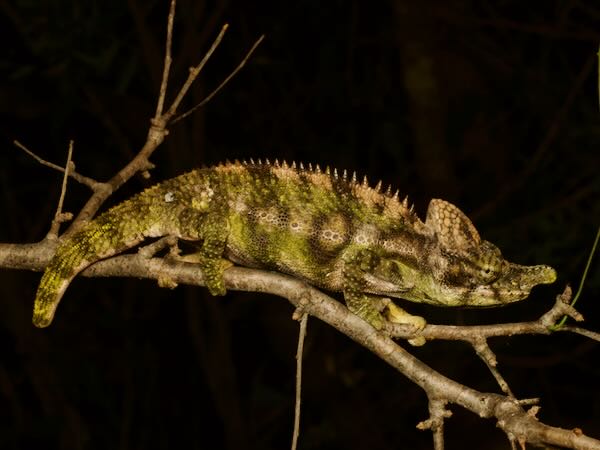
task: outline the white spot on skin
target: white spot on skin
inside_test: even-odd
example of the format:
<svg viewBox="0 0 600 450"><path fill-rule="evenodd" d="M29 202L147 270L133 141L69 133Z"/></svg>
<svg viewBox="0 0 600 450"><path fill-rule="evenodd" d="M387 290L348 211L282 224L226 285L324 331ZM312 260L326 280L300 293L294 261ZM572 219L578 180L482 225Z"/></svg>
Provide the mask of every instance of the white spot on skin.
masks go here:
<svg viewBox="0 0 600 450"><path fill-rule="evenodd" d="M247 212L248 211L248 207L246 203L242 200L237 198L233 201L229 201L229 207L234 211L241 215L242 214Z"/></svg>
<svg viewBox="0 0 600 450"><path fill-rule="evenodd" d="M208 209L212 199L214 195L214 191L208 184L202 187L194 187L198 194L198 196L192 199L192 207L200 211L205 211Z"/></svg>

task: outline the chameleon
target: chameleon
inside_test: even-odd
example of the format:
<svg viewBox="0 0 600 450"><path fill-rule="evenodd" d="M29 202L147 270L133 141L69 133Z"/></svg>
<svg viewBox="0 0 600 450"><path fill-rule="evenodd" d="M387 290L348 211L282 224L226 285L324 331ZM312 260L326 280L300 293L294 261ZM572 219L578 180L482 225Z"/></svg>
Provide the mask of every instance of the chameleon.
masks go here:
<svg viewBox="0 0 600 450"><path fill-rule="evenodd" d="M50 325L63 294L74 277L91 264L137 246L148 238L171 236L195 244L194 260L201 268L205 284L212 295L221 296L226 294L223 273L232 263L289 274L324 290L342 293L348 309L381 331L387 321L407 323L422 329L426 322L422 317L410 315L391 301L389 297L442 306L475 307L500 306L526 298L535 285L555 282L556 270L546 265L524 266L505 260L496 245L482 239L470 219L455 205L440 199L431 199L423 222L405 198L402 202L397 191L383 190L380 182L373 188L365 178L358 182L356 175L311 165L251 161L230 162L191 171L148 188L99 215L63 240L44 271L34 300L33 325L42 328Z"/></svg>

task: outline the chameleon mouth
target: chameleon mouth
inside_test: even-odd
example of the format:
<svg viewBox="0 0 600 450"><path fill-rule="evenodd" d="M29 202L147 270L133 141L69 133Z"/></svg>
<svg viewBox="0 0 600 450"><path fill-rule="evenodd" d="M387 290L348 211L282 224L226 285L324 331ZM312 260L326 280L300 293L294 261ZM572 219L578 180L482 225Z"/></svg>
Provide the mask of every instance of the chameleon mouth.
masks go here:
<svg viewBox="0 0 600 450"><path fill-rule="evenodd" d="M515 302L524 299L528 297L533 287L539 284L551 284L556 280L557 276L556 271L551 267L543 265L533 266L523 266L511 263L502 277L491 284L478 286L470 293L465 304L467 306L495 306Z"/></svg>
<svg viewBox="0 0 600 450"><path fill-rule="evenodd" d="M398 282L390 281L379 277L372 274L365 274L364 279L367 284L365 291L371 294L380 295L386 295L398 298L403 296L408 290L407 288L399 288Z"/></svg>
<svg viewBox="0 0 600 450"><path fill-rule="evenodd" d="M495 288L491 286L479 286L466 295L464 306L483 307L493 307L518 301L527 297L530 293L530 289L523 289L516 287L513 289L499 288Z"/></svg>

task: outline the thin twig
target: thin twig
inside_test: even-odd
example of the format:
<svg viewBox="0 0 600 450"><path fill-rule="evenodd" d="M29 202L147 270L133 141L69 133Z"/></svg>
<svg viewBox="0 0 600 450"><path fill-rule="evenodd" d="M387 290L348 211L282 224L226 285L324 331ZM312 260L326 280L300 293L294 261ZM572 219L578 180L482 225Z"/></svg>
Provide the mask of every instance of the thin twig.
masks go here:
<svg viewBox="0 0 600 450"><path fill-rule="evenodd" d="M165 48L165 54L163 72L157 105L156 112L154 118L157 119L162 115L163 111L169 75L172 59L171 55L172 47L172 41L173 27L175 12L176 0L171 0L167 24L167 32Z"/></svg>
<svg viewBox="0 0 600 450"><path fill-rule="evenodd" d="M571 307L575 305L581 294L586 280L587 275L591 266L593 257L596 251L598 244L600 240L600 225L597 230L596 236L586 263L579 285L578 289L571 303ZM558 329L564 325L567 319L567 316L564 316L559 323L553 326L552 329L554 330Z"/></svg>
<svg viewBox="0 0 600 450"><path fill-rule="evenodd" d="M61 223L72 218L72 214L62 214L62 208L64 203L64 199L66 194L67 182L70 170L72 166L73 140L70 140L69 143L67 159L63 176L61 191L56 212L49 231L46 238L55 239L58 237L58 233Z"/></svg>
<svg viewBox="0 0 600 450"><path fill-rule="evenodd" d="M497 368L497 360L495 355L489 346L486 339L482 338L475 338L471 343L476 353L479 357L486 365L496 380L496 381L503 392L510 397L515 397L511 390L506 381L502 376Z"/></svg>
<svg viewBox="0 0 600 450"><path fill-rule="evenodd" d="M303 313L300 321L300 325L298 343L296 358L296 386L295 405L294 424L292 441L291 450L296 450L300 429L301 398L302 374L302 360L304 343L306 335L307 327L308 314Z"/></svg>
<svg viewBox="0 0 600 450"><path fill-rule="evenodd" d="M154 167L149 158L164 140L168 133L167 127L175 114L179 105L195 80L221 41L229 25L225 24L210 48L201 61L199 65L191 68L188 77L182 86L173 102L166 112L157 117L152 117L146 141L143 146L134 158L107 182L103 184L104 189L93 194L81 210L65 234L71 234L84 222L91 219L106 199L115 191L137 173L146 171ZM168 72L163 71L163 77L168 76ZM168 82L161 80L161 85ZM168 47L165 52L172 50ZM159 106L157 101L157 111Z"/></svg>
<svg viewBox="0 0 600 450"><path fill-rule="evenodd" d="M45 160L40 157L30 150L17 140L13 140L13 144L34 159L40 164L50 168L65 173L65 168ZM86 177L74 171L74 164L71 164L72 167L69 170L69 176L73 178L76 181L86 186L95 191L102 184L88 177Z"/></svg>
<svg viewBox="0 0 600 450"><path fill-rule="evenodd" d="M567 326L563 326L555 331L565 331L574 333L579 334L595 341L600 342L600 333L589 330L580 327L565 325Z"/></svg>
<svg viewBox="0 0 600 450"><path fill-rule="evenodd" d="M428 394L429 402L429 418L417 424L416 428L420 430L431 430L434 444L434 450L444 450L444 420L452 416L452 412L446 409L447 399L435 397Z"/></svg>
<svg viewBox="0 0 600 450"><path fill-rule="evenodd" d="M168 110L164 115L168 122L171 117L173 117L179 105L189 89L199 74L222 40L223 37L228 28L228 24L224 24L220 32L208 51L199 64L200 65L191 68L188 77Z"/></svg>
<svg viewBox="0 0 600 450"><path fill-rule="evenodd" d="M210 101L232 78L242 69L253 53L263 40L266 35L261 35L257 41L253 45L247 53L243 59L233 71L207 96L199 103L189 110L173 119L171 123L175 123L183 119L188 116L196 110L204 105Z"/></svg>

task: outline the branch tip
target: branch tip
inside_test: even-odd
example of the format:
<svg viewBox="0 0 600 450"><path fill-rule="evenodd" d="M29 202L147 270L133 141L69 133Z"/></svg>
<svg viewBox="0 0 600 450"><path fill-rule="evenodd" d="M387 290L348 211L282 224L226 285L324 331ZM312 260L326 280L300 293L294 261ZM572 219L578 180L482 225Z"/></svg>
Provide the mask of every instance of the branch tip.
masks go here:
<svg viewBox="0 0 600 450"><path fill-rule="evenodd" d="M233 77L242 69L253 53L263 40L265 36L263 33L257 40L246 54L242 60L234 70L211 92L201 101L196 105L187 111L174 118L171 122L173 124L185 118L191 114L199 108L203 106L211 100Z"/></svg>

